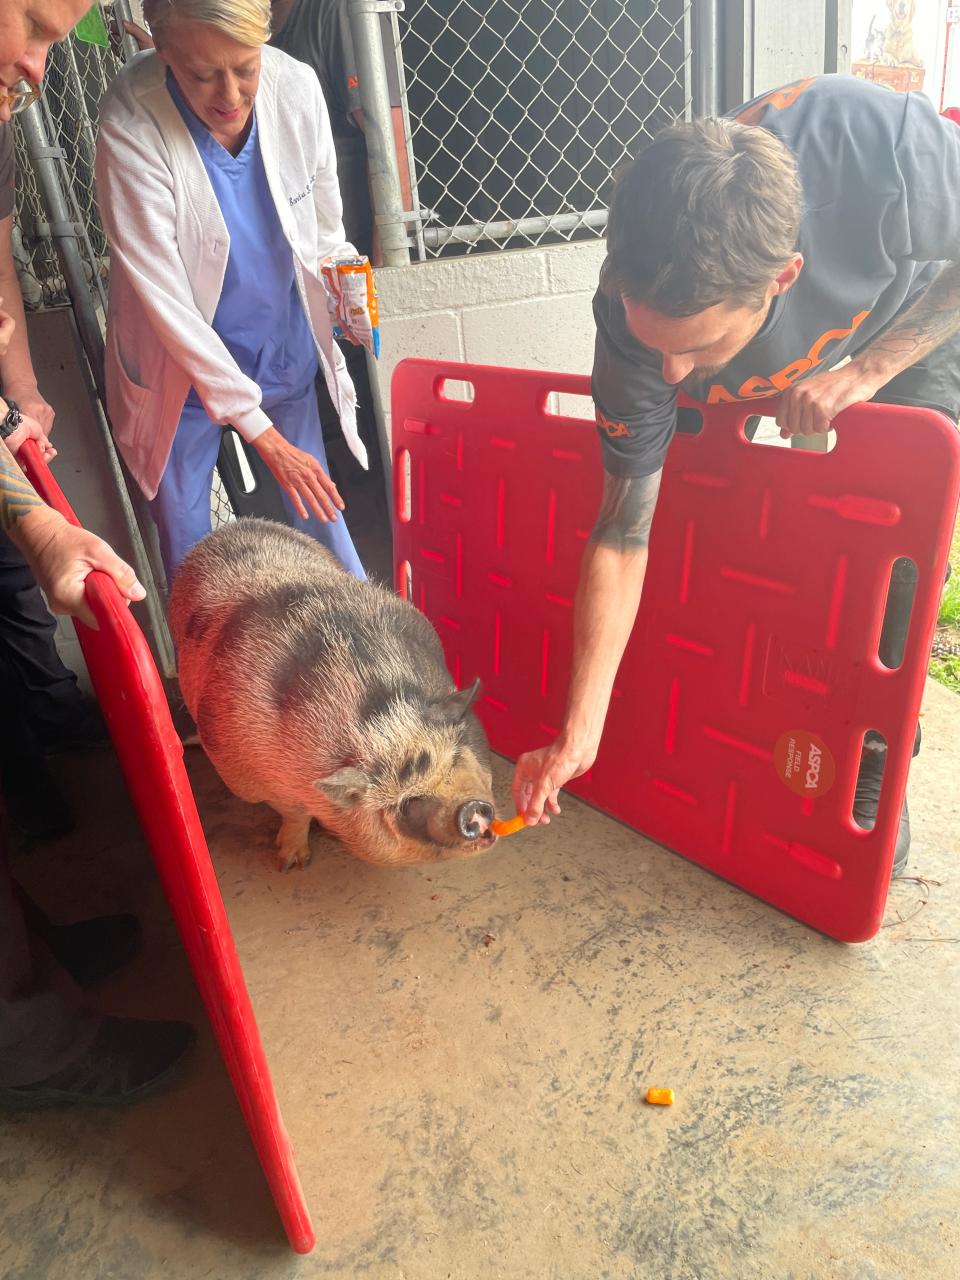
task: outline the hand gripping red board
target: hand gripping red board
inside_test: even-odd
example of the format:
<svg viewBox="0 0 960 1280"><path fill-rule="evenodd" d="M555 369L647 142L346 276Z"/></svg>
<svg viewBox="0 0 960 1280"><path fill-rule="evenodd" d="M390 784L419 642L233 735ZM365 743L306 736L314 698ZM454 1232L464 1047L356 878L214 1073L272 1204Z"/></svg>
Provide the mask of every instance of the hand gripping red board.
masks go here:
<svg viewBox="0 0 960 1280"><path fill-rule="evenodd" d="M314 1248L315 1236L275 1094L266 1058L183 761L183 750L172 723L162 685L144 636L109 576L96 571L86 578L86 598L100 629L94 630L75 620L79 642L129 789L249 1131L290 1244L300 1254ZM21 447L19 457L39 495L75 526L79 523L32 440Z"/></svg>
<svg viewBox="0 0 960 1280"><path fill-rule="evenodd" d="M569 787L583 799L824 933L848 942L868 939L880 925L960 487L960 444L954 424L934 411L869 404L838 416L836 448L824 454L750 444L743 433L748 416L775 414L775 403L752 401L704 408L701 433L676 436L665 465L640 613L618 674L599 757L590 773ZM512 757L550 741L562 720L572 655L573 602L581 556L598 509L603 476L594 422L547 412L559 395L590 397L587 377L409 359L396 368L392 388L397 582L436 625L458 684L480 676L485 690L478 708L494 749ZM895 671L884 668L877 654L892 563L903 555L916 561L919 577L903 661ZM876 729L889 743L878 821L870 832L854 824L852 806L864 733ZM457 382L471 384L473 400L455 399Z"/></svg>

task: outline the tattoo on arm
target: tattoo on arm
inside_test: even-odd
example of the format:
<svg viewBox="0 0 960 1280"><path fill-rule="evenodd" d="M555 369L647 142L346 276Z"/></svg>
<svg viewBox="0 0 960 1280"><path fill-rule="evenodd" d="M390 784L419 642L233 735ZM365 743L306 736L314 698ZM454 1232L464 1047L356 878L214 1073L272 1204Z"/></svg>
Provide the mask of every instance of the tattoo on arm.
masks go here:
<svg viewBox="0 0 960 1280"><path fill-rule="evenodd" d="M960 264L952 263L945 266L918 300L901 318L865 348L864 354L875 352L893 357L906 368L940 345L960 327Z"/></svg>
<svg viewBox="0 0 960 1280"><path fill-rule="evenodd" d="M658 471L652 475L638 478L620 477L606 474L600 510L591 535L591 542L620 551L638 550L647 546L662 473Z"/></svg>
<svg viewBox="0 0 960 1280"><path fill-rule="evenodd" d="M9 533L29 511L44 505L43 501L35 491L21 470L4 442L0 440L0 529Z"/></svg>

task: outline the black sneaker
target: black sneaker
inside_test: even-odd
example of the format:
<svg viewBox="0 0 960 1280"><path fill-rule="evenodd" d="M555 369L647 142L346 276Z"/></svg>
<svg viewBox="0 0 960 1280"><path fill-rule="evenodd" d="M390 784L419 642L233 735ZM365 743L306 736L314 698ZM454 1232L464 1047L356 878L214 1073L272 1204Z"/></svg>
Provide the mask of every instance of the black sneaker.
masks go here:
<svg viewBox="0 0 960 1280"><path fill-rule="evenodd" d="M0 768L0 784L6 809L13 826L23 834L38 840L58 838L70 832L74 825L74 814L65 796L42 756L30 754L7 761Z"/></svg>
<svg viewBox="0 0 960 1280"><path fill-rule="evenodd" d="M43 1081L29 1085L0 1087L0 1109L33 1110L80 1105L121 1106L137 1102L162 1090L170 1081L195 1036L189 1024L174 1022L154 1022L104 1017L92 1046L76 1061Z"/></svg>
<svg viewBox="0 0 960 1280"><path fill-rule="evenodd" d="M141 949L143 938L141 925L131 913L93 918L68 925L56 926L48 922L35 930L58 962L73 978L81 988L88 988L101 981L131 961Z"/></svg>
<svg viewBox="0 0 960 1280"><path fill-rule="evenodd" d="M870 831L875 826L887 753L885 746L867 746L863 749L853 806L853 817L860 827ZM896 845L892 874L892 879L903 875L907 865L911 841L909 813L906 798L904 797Z"/></svg>

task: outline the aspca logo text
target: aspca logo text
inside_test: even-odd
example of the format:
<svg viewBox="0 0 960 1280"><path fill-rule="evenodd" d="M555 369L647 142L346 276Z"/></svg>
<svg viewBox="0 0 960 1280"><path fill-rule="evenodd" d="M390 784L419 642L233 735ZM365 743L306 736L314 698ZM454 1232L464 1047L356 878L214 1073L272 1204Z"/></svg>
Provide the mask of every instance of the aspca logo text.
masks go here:
<svg viewBox="0 0 960 1280"><path fill-rule="evenodd" d="M596 420L599 428L605 431L610 438L616 438L629 437L632 433L625 423L608 418L598 407L596 413Z"/></svg>
<svg viewBox="0 0 960 1280"><path fill-rule="evenodd" d="M811 741L808 754L805 781L805 789L814 790L819 789L822 764L822 751L816 743Z"/></svg>
<svg viewBox="0 0 960 1280"><path fill-rule="evenodd" d="M824 360L823 350L829 343L842 340L853 334L870 312L866 310L859 313L853 318L849 327L829 329L816 339L806 355L792 361L781 370L767 377L756 375L747 378L736 392L730 392L722 384L716 383L711 386L707 399L707 404L728 403L746 399L767 397L786 390L790 385L819 366Z"/></svg>

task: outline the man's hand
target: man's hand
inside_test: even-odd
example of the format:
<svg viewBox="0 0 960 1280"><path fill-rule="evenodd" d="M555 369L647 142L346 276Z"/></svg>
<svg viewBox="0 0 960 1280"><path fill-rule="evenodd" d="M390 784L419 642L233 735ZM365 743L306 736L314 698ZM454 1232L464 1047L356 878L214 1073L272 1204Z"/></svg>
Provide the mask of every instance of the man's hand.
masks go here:
<svg viewBox="0 0 960 1280"><path fill-rule="evenodd" d="M143 600L146 592L136 578L135 572L97 535L69 523L57 512L45 506L32 511L19 522L16 540L21 547L52 610L56 613L74 615L95 629L97 623L85 600L84 583L90 572L103 571L111 577L121 594L128 602Z"/></svg>
<svg viewBox="0 0 960 1280"><path fill-rule="evenodd" d="M574 614L574 663L562 734L549 746L520 756L516 765L512 790L517 813L522 813L529 825L550 823L550 814L560 814L558 792L568 781L588 771L596 758L615 676L635 619L646 569L648 540L659 489L660 472L637 478L606 475L600 510L581 564Z"/></svg>
<svg viewBox="0 0 960 1280"><path fill-rule="evenodd" d="M270 427L254 440L253 444L302 518L308 519L311 511L322 522L337 520L337 512L344 509L345 505L334 483L318 461L310 454L291 445L274 427Z"/></svg>
<svg viewBox="0 0 960 1280"><path fill-rule="evenodd" d="M596 745L586 749L569 744L561 737L547 747L521 755L517 761L512 788L515 811L525 816L528 825L549 824L550 814L559 815L561 811L558 795L560 790L568 781L585 773L592 765L596 756Z"/></svg>
<svg viewBox="0 0 960 1280"><path fill-rule="evenodd" d="M15 321L11 315L2 309L2 304L3 300L0 296L0 358L6 355L8 349L16 327Z"/></svg>
<svg viewBox="0 0 960 1280"><path fill-rule="evenodd" d="M835 417L848 407L871 399L885 382L864 373L856 360L851 360L847 365L835 370L813 375L794 385L782 394L776 421L783 439L798 435L808 436L827 433Z"/></svg>
<svg viewBox="0 0 960 1280"><path fill-rule="evenodd" d="M20 448L26 439L34 439L37 443L43 460L48 463L57 456L57 451L51 444L40 423L36 418L28 416L24 412L22 424L4 440L12 456L16 457ZM0 400L0 409L4 402Z"/></svg>
<svg viewBox="0 0 960 1280"><path fill-rule="evenodd" d="M3 395L5 399L12 399L18 406L24 416L35 419L39 424L44 434L49 435L52 429L55 415L54 410L39 392L36 382L20 382L9 379L3 383Z"/></svg>

